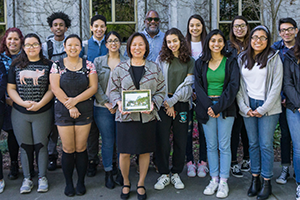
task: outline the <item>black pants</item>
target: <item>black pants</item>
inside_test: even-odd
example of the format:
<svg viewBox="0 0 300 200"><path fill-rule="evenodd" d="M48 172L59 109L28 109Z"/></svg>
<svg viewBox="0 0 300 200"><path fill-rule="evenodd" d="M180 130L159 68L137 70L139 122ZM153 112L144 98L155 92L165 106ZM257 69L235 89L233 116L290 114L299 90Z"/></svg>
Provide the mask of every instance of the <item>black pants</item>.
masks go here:
<svg viewBox="0 0 300 200"><path fill-rule="evenodd" d="M96 124L94 120L93 120L88 138L87 145L88 159L89 161L92 160L97 164L99 164L99 155L98 157L99 149L99 131Z"/></svg>
<svg viewBox="0 0 300 200"><path fill-rule="evenodd" d="M240 132L243 145L243 159L245 160L249 159L249 143L247 134L244 123L243 117L239 114L238 113L237 117L234 122L232 129L231 144L232 162L237 162L237 151L239 144L239 139L240 141L239 134Z"/></svg>
<svg viewBox="0 0 300 200"><path fill-rule="evenodd" d="M189 104L187 103L178 102L173 106L176 112L176 116L174 120L166 114L163 107L159 112L160 119L162 120L157 123L156 134L156 161L158 169L160 174L164 174L175 173L181 173L183 169L185 162L185 157L187 140L188 128L188 120ZM169 140L170 136L171 128L173 133L173 146L172 163L173 165L170 171L169 167L169 160L170 152L171 148Z"/></svg>
<svg viewBox="0 0 300 200"><path fill-rule="evenodd" d="M279 122L281 130L281 137L280 141L281 151L281 164L285 166L290 166L291 164L291 137L286 117L286 109L283 105L282 107L282 113L280 113Z"/></svg>
<svg viewBox="0 0 300 200"><path fill-rule="evenodd" d="M194 109L191 109L189 112L189 124L187 140L186 153L186 162L192 161L194 164L193 149L193 113ZM199 127L199 123L197 123L198 130L199 134L199 159L199 163L201 163L201 161L207 162L207 151L206 142L202 125L201 123Z"/></svg>

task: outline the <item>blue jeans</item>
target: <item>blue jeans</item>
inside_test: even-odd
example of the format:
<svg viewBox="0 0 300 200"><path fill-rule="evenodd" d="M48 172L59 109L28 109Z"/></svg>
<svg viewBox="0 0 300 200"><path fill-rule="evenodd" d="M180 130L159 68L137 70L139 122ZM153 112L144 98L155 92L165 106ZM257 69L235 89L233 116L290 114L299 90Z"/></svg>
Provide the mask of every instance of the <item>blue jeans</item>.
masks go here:
<svg viewBox="0 0 300 200"><path fill-rule="evenodd" d="M109 110L107 108L94 106L94 119L97 126L100 132L102 141L102 149L101 147L102 159L105 172L106 171L111 171L112 169L113 156L114 148L114 144L116 141L116 129L115 114L111 114Z"/></svg>
<svg viewBox="0 0 300 200"><path fill-rule="evenodd" d="M298 183L300 183L300 136L299 132L300 124L300 114L297 109L295 113L289 109L286 109L286 114L288 125L290 132L293 144L293 160L294 170L296 177L297 184Z"/></svg>
<svg viewBox="0 0 300 200"><path fill-rule="evenodd" d="M202 124L206 140L207 148L207 154L210 171L210 176L215 177L219 176L222 178L229 178L229 174L231 161L231 151L230 147L231 135L232 126L234 122L234 117L226 117L224 120L221 112L219 118L214 118L210 117L206 124ZM220 168L219 166L219 162L218 145L220 152Z"/></svg>
<svg viewBox="0 0 300 200"><path fill-rule="evenodd" d="M244 121L248 136L249 140L249 151L251 166L251 170L252 174L261 174L263 178L272 178L273 174L273 164L274 160L273 143L273 137L276 126L279 118L279 113L274 115L266 116L265 115L260 118L256 117L244 117ZM257 100L250 98L250 106L253 111L259 106L263 105L264 101L262 100Z"/></svg>

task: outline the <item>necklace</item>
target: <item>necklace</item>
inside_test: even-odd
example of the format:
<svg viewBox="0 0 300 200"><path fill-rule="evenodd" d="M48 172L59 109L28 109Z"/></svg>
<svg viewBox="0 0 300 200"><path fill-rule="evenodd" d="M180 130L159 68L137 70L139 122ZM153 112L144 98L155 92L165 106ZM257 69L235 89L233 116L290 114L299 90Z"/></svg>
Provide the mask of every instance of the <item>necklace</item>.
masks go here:
<svg viewBox="0 0 300 200"><path fill-rule="evenodd" d="M68 60L67 60L69 68L73 68L75 71L80 63L80 59L79 58L75 66L71 67L73 64L73 63Z"/></svg>

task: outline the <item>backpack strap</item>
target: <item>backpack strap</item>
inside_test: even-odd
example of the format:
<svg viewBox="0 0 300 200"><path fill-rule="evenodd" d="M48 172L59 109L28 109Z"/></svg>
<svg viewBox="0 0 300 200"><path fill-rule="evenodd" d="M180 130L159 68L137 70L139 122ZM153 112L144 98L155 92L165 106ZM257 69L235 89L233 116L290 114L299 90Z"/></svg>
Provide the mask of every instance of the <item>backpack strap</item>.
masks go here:
<svg viewBox="0 0 300 200"><path fill-rule="evenodd" d="M90 71L91 70L87 68L87 63L86 65L87 60L84 58L82 58L82 70L86 75L87 77L89 75Z"/></svg>
<svg viewBox="0 0 300 200"><path fill-rule="evenodd" d="M82 57L82 58L87 59L88 51L88 40L84 41L83 40L83 45L84 53L83 51L84 55Z"/></svg>
<svg viewBox="0 0 300 200"><path fill-rule="evenodd" d="M63 58L59 58L58 64L59 70L64 70L65 67L63 62Z"/></svg>
<svg viewBox="0 0 300 200"><path fill-rule="evenodd" d="M49 40L48 39L47 44L48 58L50 61L53 55L53 44L51 40Z"/></svg>

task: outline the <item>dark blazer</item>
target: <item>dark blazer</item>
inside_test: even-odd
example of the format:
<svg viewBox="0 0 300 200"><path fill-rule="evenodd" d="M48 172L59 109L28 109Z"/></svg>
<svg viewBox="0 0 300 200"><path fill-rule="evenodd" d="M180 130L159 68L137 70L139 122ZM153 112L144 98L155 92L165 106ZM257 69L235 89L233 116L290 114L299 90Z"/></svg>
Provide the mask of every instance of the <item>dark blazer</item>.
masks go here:
<svg viewBox="0 0 300 200"><path fill-rule="evenodd" d="M198 122L205 124L209 119L207 112L208 108L211 107L216 115L222 111L223 118L227 117L232 116L236 117L237 113L237 106L235 100L239 87L239 70L236 57L232 55L227 58L226 62L225 71L225 77L224 81L223 90L218 102L214 106L207 94L207 86L208 88L207 79L208 61L203 61L201 57L196 61L194 70L195 80L195 89L197 97L196 106L195 110L197 115Z"/></svg>
<svg viewBox="0 0 300 200"><path fill-rule="evenodd" d="M297 62L297 60L294 54L294 48L292 48L285 54L284 65L283 70L284 68L283 88L284 93L286 97L286 107L294 112L299 108L300 108L300 66Z"/></svg>

